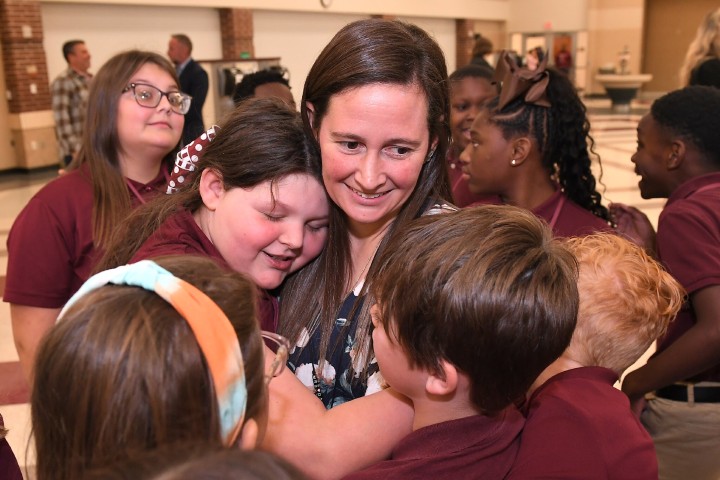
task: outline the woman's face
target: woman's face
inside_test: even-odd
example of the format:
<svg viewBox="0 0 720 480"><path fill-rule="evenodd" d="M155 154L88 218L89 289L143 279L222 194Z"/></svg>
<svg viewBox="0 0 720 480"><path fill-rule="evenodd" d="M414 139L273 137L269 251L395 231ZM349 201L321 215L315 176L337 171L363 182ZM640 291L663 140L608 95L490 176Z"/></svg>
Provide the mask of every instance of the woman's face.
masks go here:
<svg viewBox="0 0 720 480"><path fill-rule="evenodd" d="M175 148L179 143L184 123L184 116L171 110L167 97L163 96L156 108L149 108L139 105L135 99L132 90L128 90L120 96L117 117L117 128L121 151L121 157L126 158L162 157ZM150 85L164 92L176 92L180 90L170 74L154 63L146 63L131 76L128 85L132 83Z"/></svg>
<svg viewBox="0 0 720 480"><path fill-rule="evenodd" d="M328 195L348 217L351 230L373 233L392 222L413 192L430 147L430 141L427 121L428 103L424 94L417 85L372 84L347 90L333 96L316 135L321 149L323 178Z"/></svg>
<svg viewBox="0 0 720 480"><path fill-rule="evenodd" d="M325 191L319 181L309 175L303 174L288 175L272 183L267 181L248 189L240 188L224 189L220 178L212 170L204 170L202 180L201 193L205 207L194 214L197 223L233 270L248 275L260 288L271 289L277 288L287 275L299 269L320 254L327 240L329 206Z"/></svg>
<svg viewBox="0 0 720 480"><path fill-rule="evenodd" d="M488 79L479 77L466 77L451 83L450 90L450 102L451 106L450 123L453 145L456 152L462 152L470 141L470 129L473 121L479 112L484 102L497 95L496 89Z"/></svg>
<svg viewBox="0 0 720 480"><path fill-rule="evenodd" d="M470 133L470 141L460 156L463 173L467 178L470 191L476 194L502 194L509 177L513 150L512 142L505 139L500 128L490 122L487 110L482 110L473 121Z"/></svg>

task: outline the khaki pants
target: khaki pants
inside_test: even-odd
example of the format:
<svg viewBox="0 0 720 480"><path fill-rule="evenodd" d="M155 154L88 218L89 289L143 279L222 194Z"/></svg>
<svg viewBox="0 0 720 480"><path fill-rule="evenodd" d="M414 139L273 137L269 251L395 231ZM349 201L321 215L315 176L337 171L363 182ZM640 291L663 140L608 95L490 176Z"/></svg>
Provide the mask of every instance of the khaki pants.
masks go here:
<svg viewBox="0 0 720 480"><path fill-rule="evenodd" d="M652 437L657 452L660 480L720 480L720 403L693 403L673 401L660 398L648 400L647 408L641 416L641 421Z"/></svg>

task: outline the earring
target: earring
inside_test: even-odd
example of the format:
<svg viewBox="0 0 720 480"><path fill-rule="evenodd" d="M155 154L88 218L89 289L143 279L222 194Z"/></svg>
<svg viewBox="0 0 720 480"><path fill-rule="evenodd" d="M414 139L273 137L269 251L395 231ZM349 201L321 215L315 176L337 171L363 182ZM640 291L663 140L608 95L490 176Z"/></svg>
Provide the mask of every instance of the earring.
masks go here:
<svg viewBox="0 0 720 480"><path fill-rule="evenodd" d="M517 162L516 159L512 159L511 161L511 165L514 166L516 166Z"/></svg>

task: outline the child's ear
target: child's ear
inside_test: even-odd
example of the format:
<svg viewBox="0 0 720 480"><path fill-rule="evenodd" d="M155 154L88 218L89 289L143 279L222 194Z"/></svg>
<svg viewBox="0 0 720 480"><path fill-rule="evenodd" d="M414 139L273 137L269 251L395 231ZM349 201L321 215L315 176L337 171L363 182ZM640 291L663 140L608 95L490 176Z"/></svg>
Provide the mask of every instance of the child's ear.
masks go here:
<svg viewBox="0 0 720 480"><path fill-rule="evenodd" d="M240 439L238 443L241 450L253 450L257 448L259 432L259 428L255 419L251 418L244 422L240 435Z"/></svg>
<svg viewBox="0 0 720 480"><path fill-rule="evenodd" d="M225 191L222 176L213 169L207 169L202 172L199 188L200 195L204 204L209 210L214 211L216 208Z"/></svg>
<svg viewBox="0 0 720 480"><path fill-rule="evenodd" d="M667 170L674 170L678 168L683 163L686 151L686 146L685 142L681 139L676 139L671 142L670 148L670 152L669 157L667 163Z"/></svg>
<svg viewBox="0 0 720 480"><path fill-rule="evenodd" d="M522 164L527 158L531 151L532 147L532 141L527 137L518 137L512 141L512 157L510 160L512 166L518 166Z"/></svg>
<svg viewBox="0 0 720 480"><path fill-rule="evenodd" d="M439 375L429 374L427 379L425 388L428 394L442 396L454 393L458 386L458 371L454 365L442 359L440 365L443 372L442 379Z"/></svg>

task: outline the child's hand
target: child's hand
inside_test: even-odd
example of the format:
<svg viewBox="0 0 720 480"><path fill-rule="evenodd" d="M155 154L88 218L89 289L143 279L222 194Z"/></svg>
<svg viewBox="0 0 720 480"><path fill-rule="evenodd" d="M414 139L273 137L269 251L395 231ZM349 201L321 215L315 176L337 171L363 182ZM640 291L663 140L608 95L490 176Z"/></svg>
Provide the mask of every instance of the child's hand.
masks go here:
<svg viewBox="0 0 720 480"><path fill-rule="evenodd" d="M647 402L643 396L630 403L631 410L636 417L639 418L646 407Z"/></svg>
<svg viewBox="0 0 720 480"><path fill-rule="evenodd" d="M655 251L655 231L647 216L638 209L630 206L618 203L612 203L609 208L612 216L617 225L616 231L621 235L642 247L653 256Z"/></svg>

